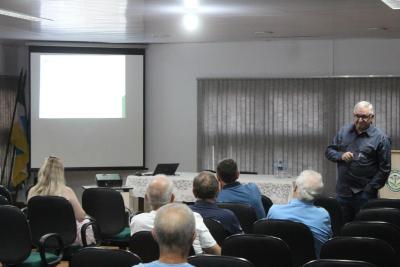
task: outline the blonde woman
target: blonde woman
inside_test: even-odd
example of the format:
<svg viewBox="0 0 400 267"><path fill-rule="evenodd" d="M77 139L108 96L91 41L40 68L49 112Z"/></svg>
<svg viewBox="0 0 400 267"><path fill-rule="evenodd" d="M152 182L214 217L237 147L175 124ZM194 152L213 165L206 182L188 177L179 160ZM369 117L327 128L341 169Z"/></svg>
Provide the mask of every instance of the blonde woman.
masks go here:
<svg viewBox="0 0 400 267"><path fill-rule="evenodd" d="M73 190L69 187L65 185L64 168L63 163L61 159L57 157L53 156L46 158L38 173L38 180L37 184L30 189L28 194L27 201L31 198L35 196L58 196L66 198L71 204L74 212L77 223L77 237L74 243L75 244L83 245L82 244L80 232L82 225L88 221L85 217L86 215L76 195ZM92 230L90 226L87 232L87 243L90 244L95 242Z"/></svg>

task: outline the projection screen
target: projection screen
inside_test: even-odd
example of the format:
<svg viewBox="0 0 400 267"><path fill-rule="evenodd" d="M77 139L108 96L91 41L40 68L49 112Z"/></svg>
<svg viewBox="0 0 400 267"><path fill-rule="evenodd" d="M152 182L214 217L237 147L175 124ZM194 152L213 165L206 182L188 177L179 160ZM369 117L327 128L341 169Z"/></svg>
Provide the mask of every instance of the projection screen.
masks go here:
<svg viewBox="0 0 400 267"><path fill-rule="evenodd" d="M144 166L144 49L85 48L59 47L42 47L32 46L30 50L30 131L31 153L31 168L35 169L40 167L45 157L50 156L57 156L63 159L66 168L140 168Z"/></svg>

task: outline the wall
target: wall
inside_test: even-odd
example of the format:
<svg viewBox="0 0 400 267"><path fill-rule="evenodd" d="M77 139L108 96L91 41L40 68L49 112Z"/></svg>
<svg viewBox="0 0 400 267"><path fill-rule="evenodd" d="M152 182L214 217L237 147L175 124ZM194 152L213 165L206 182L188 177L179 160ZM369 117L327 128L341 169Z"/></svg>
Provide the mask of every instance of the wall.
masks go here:
<svg viewBox="0 0 400 267"><path fill-rule="evenodd" d="M148 168L152 168L159 162L181 162L179 170L184 171L196 170L197 118L197 85L196 78L236 78L294 77L332 76L337 75L400 75L400 40L377 40L359 39L357 40L314 40L308 41L304 40L261 42L214 43L192 44L158 44L150 45L147 51L146 70L146 160Z"/></svg>
<svg viewBox="0 0 400 267"><path fill-rule="evenodd" d="M146 166L152 170L158 162L180 162L179 171L191 171L196 170L197 119L197 83L196 79L209 77L222 78L304 77L319 76L346 75L400 75L400 40L351 39L349 40L293 40L261 42L211 43L187 44L151 44L146 51L146 93L145 97L146 113ZM19 47L0 46L0 74L13 73L18 73L19 65L27 63L26 49ZM73 181L83 181L82 184L93 181L93 173L78 172L70 174Z"/></svg>

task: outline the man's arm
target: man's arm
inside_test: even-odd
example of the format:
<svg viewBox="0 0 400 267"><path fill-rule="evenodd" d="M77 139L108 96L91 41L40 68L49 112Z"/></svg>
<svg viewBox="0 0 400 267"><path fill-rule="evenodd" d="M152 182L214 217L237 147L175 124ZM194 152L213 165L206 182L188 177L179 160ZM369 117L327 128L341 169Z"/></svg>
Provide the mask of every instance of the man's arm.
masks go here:
<svg viewBox="0 0 400 267"><path fill-rule="evenodd" d="M217 244L209 248L202 248L204 253L207 254L221 255L221 249L219 245Z"/></svg>
<svg viewBox="0 0 400 267"><path fill-rule="evenodd" d="M339 137L340 133L338 133L334 138L332 141L332 143L326 148L325 155L328 160L335 162L341 161L342 159L343 152L339 152Z"/></svg>
<svg viewBox="0 0 400 267"><path fill-rule="evenodd" d="M365 192L370 193L375 193L379 189L383 187L386 182L391 170L391 146L389 138L384 136L381 141L377 148L378 171L367 185L364 190Z"/></svg>

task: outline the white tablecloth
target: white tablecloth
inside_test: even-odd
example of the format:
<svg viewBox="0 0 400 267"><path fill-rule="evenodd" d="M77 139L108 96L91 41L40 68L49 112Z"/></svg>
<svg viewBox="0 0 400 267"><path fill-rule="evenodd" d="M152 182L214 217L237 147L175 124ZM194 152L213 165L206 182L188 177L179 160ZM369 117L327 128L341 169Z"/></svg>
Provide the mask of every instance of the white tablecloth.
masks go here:
<svg viewBox="0 0 400 267"><path fill-rule="evenodd" d="M257 184L262 194L267 196L276 204L285 204L292 198L292 190L294 178L278 178L271 175L251 175L241 174L238 181L242 183L247 183L252 182ZM198 173L190 173L187 172L183 173L179 173L175 176L168 176L173 182L175 187L174 192L176 201L184 201L191 202L195 201L192 191L192 185L193 179ZM131 191L133 197L144 197L148 183L155 177L151 176L140 176L128 175L125 186L134 187Z"/></svg>

